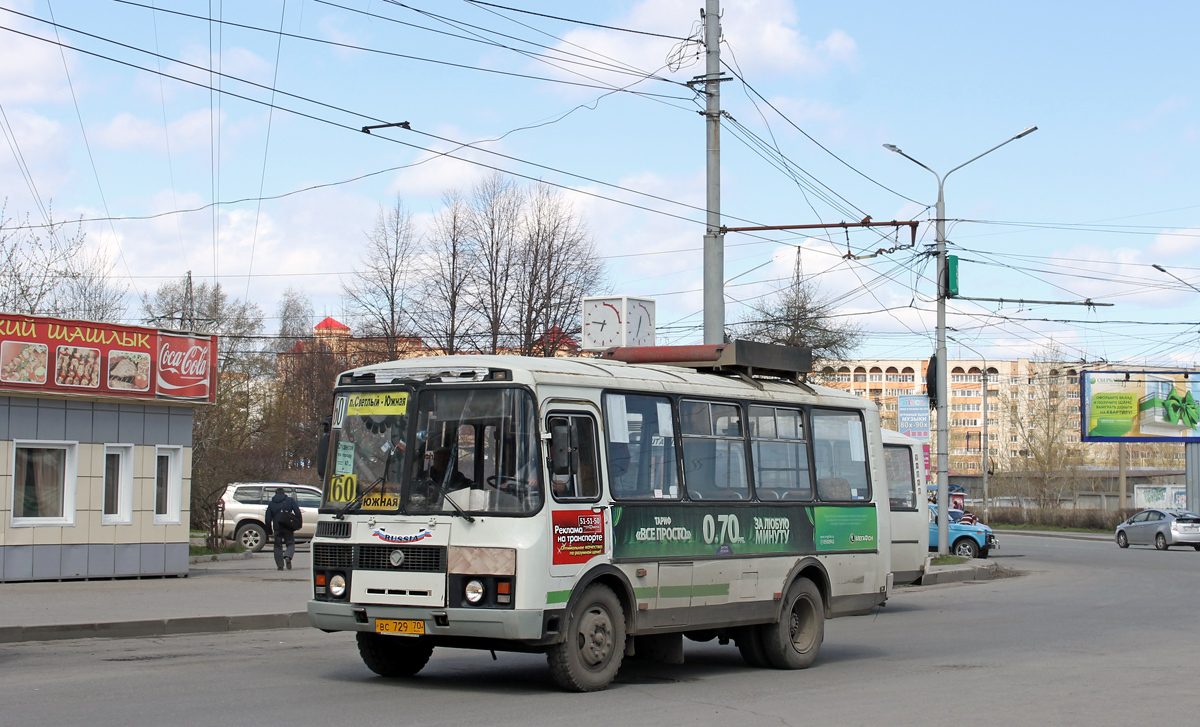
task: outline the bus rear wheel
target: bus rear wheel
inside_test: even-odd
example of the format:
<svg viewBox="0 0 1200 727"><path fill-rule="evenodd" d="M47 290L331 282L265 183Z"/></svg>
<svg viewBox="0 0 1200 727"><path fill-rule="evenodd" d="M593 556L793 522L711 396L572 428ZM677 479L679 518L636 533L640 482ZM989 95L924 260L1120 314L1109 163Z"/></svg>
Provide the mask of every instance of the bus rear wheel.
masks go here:
<svg viewBox="0 0 1200 727"><path fill-rule="evenodd" d="M356 632L356 638L360 655L364 663L370 670L383 677L411 677L418 673L429 661L434 647L424 639L417 637L394 636L363 632Z"/></svg>
<svg viewBox="0 0 1200 727"><path fill-rule="evenodd" d="M745 626L737 629L734 638L739 651L743 659L749 666L757 668L767 668L771 666L763 646L761 631L765 628L761 626Z"/></svg>
<svg viewBox="0 0 1200 727"><path fill-rule="evenodd" d="M812 581L806 578L799 578L790 587L785 597L780 622L759 626L764 652L771 666L780 669L801 669L809 667L816 659L823 641L824 623L824 607L820 591Z"/></svg>
<svg viewBox="0 0 1200 727"><path fill-rule="evenodd" d="M624 610L613 591L604 585L592 584L585 589L571 610L566 637L563 642L551 646L546 653L553 680L564 689L576 692L588 692L604 689L613 681L620 667L624 655L626 635Z"/></svg>

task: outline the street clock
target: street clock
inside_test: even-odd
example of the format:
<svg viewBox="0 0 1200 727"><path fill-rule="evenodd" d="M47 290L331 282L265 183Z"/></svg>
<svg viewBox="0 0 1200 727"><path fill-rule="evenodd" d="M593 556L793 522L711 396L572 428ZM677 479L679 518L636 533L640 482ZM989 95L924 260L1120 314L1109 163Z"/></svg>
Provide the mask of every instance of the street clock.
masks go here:
<svg viewBox="0 0 1200 727"><path fill-rule="evenodd" d="M655 305L654 300L627 296L607 296L603 297L588 297L583 299L582 320L582 349L592 351L601 351L614 346L653 346L655 339Z"/></svg>

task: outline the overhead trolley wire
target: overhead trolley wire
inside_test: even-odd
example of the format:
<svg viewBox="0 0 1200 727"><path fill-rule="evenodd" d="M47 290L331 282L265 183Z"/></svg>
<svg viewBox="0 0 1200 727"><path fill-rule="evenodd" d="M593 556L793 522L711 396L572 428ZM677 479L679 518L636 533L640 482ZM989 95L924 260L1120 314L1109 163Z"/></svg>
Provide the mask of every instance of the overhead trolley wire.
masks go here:
<svg viewBox="0 0 1200 727"><path fill-rule="evenodd" d="M689 39L669 35L590 22L560 17L501 5L485 2L481 0L463 0L473 5L483 6L555 20L575 24L622 32L662 38L667 39L685 41Z"/></svg>

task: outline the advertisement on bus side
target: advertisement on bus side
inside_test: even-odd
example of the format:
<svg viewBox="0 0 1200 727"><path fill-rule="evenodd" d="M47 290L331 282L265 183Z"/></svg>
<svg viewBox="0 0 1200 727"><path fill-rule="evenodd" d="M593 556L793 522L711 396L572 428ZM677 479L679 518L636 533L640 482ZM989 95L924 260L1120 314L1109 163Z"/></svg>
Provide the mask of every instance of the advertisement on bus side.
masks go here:
<svg viewBox="0 0 1200 727"><path fill-rule="evenodd" d="M552 561L554 565L583 563L598 555L604 554L606 550L604 520L603 511L598 512L588 509L584 510L554 511L552 515L553 554Z"/></svg>
<svg viewBox="0 0 1200 727"><path fill-rule="evenodd" d="M851 507L788 505L769 505L740 507L700 506L623 505L613 507L614 558L640 558L767 555L876 550L878 546L878 526L875 507Z"/></svg>

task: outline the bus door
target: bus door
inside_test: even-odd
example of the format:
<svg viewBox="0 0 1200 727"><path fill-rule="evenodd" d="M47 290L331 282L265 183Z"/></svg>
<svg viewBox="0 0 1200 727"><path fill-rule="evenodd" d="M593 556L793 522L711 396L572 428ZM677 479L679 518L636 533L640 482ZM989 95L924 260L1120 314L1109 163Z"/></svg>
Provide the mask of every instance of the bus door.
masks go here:
<svg viewBox="0 0 1200 727"><path fill-rule="evenodd" d="M586 404L572 402L551 404L546 420L546 430L549 434L549 471L552 550L550 575L554 577L570 577L582 572L590 561L596 558L609 559L612 551L611 512L602 498L598 420L595 408Z"/></svg>

